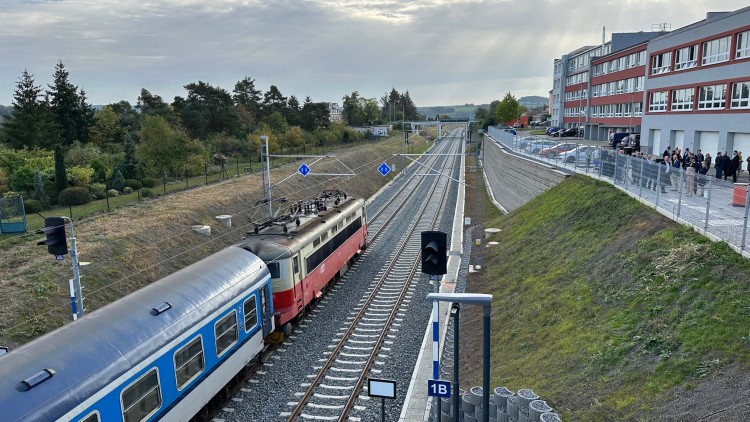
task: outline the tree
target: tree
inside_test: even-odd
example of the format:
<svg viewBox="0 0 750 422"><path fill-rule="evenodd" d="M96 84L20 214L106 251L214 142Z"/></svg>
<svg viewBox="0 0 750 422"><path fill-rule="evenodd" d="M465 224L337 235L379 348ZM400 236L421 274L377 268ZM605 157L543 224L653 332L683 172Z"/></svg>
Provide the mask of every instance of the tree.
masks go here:
<svg viewBox="0 0 750 422"><path fill-rule="evenodd" d="M300 123L300 118L299 114L301 109L298 99L293 95L288 99L287 110L287 115L285 116L288 123L293 126L298 126Z"/></svg>
<svg viewBox="0 0 750 422"><path fill-rule="evenodd" d="M160 96L151 94L151 93L143 87L137 100L136 107L143 116L160 116L167 122L171 124L176 123L176 118L172 109Z"/></svg>
<svg viewBox="0 0 750 422"><path fill-rule="evenodd" d="M259 119L261 108L261 91L255 88L255 82L251 77L246 77L236 83L234 88L232 97L236 106L239 108L241 107L253 121L257 121Z"/></svg>
<svg viewBox="0 0 750 422"><path fill-rule="evenodd" d="M358 126L362 124L360 120L361 112L360 108L359 95L358 91L353 91L350 95L346 95L342 98L343 102L343 107L344 109L342 115L343 119L351 126Z"/></svg>
<svg viewBox="0 0 750 422"><path fill-rule="evenodd" d="M85 92L78 93L78 88L69 82L69 74L60 60L55 67L54 80L54 84L49 86L47 92L51 109L61 130L61 140L64 145L71 145L76 139L87 143L89 136L87 132L93 118L93 110L90 105L86 103Z"/></svg>
<svg viewBox="0 0 750 422"><path fill-rule="evenodd" d="M289 129L289 125L287 121L283 115L279 112L275 111L268 116L265 121L268 125L275 133L279 134L284 133Z"/></svg>
<svg viewBox="0 0 750 422"><path fill-rule="evenodd" d="M127 132L120 124L120 119L111 106L105 106L100 110L95 112L94 117L94 122L90 130L90 142L102 149L106 144L121 144Z"/></svg>
<svg viewBox="0 0 750 422"><path fill-rule="evenodd" d="M132 139L127 138L124 143L123 147L124 153L124 157L121 163L121 168L124 169L123 176L127 179L141 179L140 168L140 162L136 155L136 147Z"/></svg>
<svg viewBox="0 0 750 422"><path fill-rule="evenodd" d="M120 192L124 190L125 186L125 179L119 169L114 172L112 179L112 188L115 189Z"/></svg>
<svg viewBox="0 0 750 422"><path fill-rule="evenodd" d="M300 112L300 124L302 128L310 132L312 132L320 128L326 129L330 123L330 112L326 103L322 102L316 103L312 102L308 95Z"/></svg>
<svg viewBox="0 0 750 422"><path fill-rule="evenodd" d="M373 98L360 98L359 110L361 114L360 117L361 121L365 123L363 124L370 125L375 124L379 117L380 113L377 101Z"/></svg>
<svg viewBox="0 0 750 422"><path fill-rule="evenodd" d="M520 107L518 101L509 91L504 98L497 106L495 115L496 115L498 122L503 123L513 120L516 120L520 114Z"/></svg>
<svg viewBox="0 0 750 422"><path fill-rule="evenodd" d="M27 148L52 148L59 140L59 129L42 95L41 87L36 85L33 76L24 70L16 84L13 99L13 108L10 114L3 119L2 126L2 132L12 148L16 149Z"/></svg>
<svg viewBox="0 0 750 422"><path fill-rule="evenodd" d="M62 147L59 143L55 148L54 154L55 166L55 186L58 192L60 192L68 187L67 177L66 174Z"/></svg>
<svg viewBox="0 0 750 422"><path fill-rule="evenodd" d="M286 111L287 105L287 99L283 96L279 90L275 85L271 85L268 91L264 95L263 101L262 112L263 116L268 116L275 112L279 112L283 115Z"/></svg>
<svg viewBox="0 0 750 422"><path fill-rule="evenodd" d="M152 174L161 174L165 171L173 175L181 173L184 168L193 174L202 172L202 165L208 161L208 153L203 145L199 142L190 138L185 132L173 129L161 116L151 116L145 118L140 133L141 141L136 150L136 155Z"/></svg>
<svg viewBox="0 0 750 422"><path fill-rule="evenodd" d="M180 104L175 100L175 110L179 112L182 125L190 136L194 138L205 139L211 134L223 132L235 135L239 133L240 121L232 97L225 89L214 87L207 83L200 81L196 83L192 83L185 86L188 91L188 97Z"/></svg>

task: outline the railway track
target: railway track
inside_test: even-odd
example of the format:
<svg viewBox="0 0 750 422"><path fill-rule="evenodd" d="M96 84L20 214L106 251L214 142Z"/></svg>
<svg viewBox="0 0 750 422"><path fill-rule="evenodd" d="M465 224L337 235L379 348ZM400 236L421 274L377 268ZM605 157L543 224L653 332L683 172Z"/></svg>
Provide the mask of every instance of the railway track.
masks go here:
<svg viewBox="0 0 750 422"><path fill-rule="evenodd" d="M374 283L367 298L361 300L357 311L351 311L354 315L349 317L334 338L336 342L318 367L313 368L319 372L305 386L307 390L294 394L300 398L291 411L281 413L280 417L289 421L302 420L343 420L349 417L357 419L356 413L366 411L366 402L368 397L361 395L362 387L369 375L379 373L377 366L382 365L389 351L389 337L397 332L400 325L398 315L402 305L410 301L420 262L419 232L433 228L438 220L442 203L449 190L449 182L442 178L433 184L409 226L393 249L392 258ZM398 197L403 196L399 210L417 190L412 189L394 196L389 204ZM376 232L381 233L399 212L393 212Z"/></svg>

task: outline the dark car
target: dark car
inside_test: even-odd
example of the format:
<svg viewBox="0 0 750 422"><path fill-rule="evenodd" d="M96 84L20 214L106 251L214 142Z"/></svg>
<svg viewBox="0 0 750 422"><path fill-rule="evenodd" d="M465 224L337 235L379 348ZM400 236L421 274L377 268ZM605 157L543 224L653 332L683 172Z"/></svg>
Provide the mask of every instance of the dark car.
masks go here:
<svg viewBox="0 0 750 422"><path fill-rule="evenodd" d="M614 133L610 134L609 139L609 143L611 147L616 148L622 143L624 139L629 137L631 133L627 133L622 132L618 133Z"/></svg>
<svg viewBox="0 0 750 422"><path fill-rule="evenodd" d="M573 136L578 136L579 134L579 129L577 128L569 128L558 132L556 132L554 136L564 137Z"/></svg>
<svg viewBox="0 0 750 422"><path fill-rule="evenodd" d="M557 127L550 127L546 129L545 132L548 135L552 135L552 133L553 133L562 129L563 128Z"/></svg>

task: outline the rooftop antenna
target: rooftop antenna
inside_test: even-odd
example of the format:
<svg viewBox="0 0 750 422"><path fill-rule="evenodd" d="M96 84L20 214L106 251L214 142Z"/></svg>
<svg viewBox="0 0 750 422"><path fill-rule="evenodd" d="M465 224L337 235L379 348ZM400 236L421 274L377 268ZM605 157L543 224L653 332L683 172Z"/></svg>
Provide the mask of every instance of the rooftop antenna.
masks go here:
<svg viewBox="0 0 750 422"><path fill-rule="evenodd" d="M651 25L651 31L654 32L659 32L663 33L670 32L671 30L671 24L669 23L657 23Z"/></svg>

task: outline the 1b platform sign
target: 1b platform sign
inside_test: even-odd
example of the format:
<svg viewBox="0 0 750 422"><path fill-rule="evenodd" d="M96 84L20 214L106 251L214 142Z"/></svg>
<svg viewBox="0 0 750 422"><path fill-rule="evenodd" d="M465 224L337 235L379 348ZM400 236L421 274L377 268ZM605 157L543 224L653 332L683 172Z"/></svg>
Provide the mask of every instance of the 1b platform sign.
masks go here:
<svg viewBox="0 0 750 422"><path fill-rule="evenodd" d="M431 396L445 398L449 398L451 395L451 384L449 381L435 380L428 380L428 396Z"/></svg>

